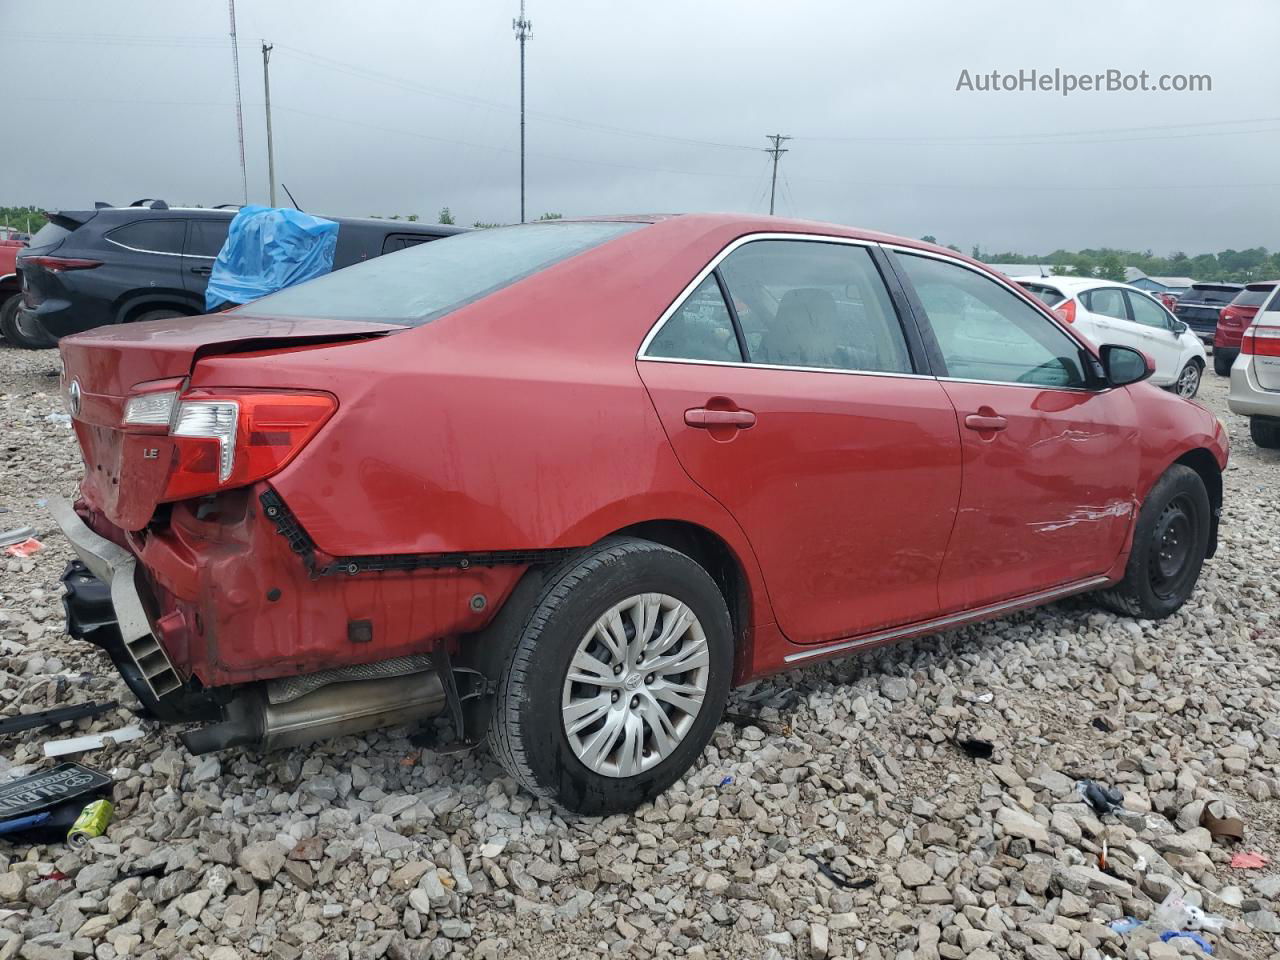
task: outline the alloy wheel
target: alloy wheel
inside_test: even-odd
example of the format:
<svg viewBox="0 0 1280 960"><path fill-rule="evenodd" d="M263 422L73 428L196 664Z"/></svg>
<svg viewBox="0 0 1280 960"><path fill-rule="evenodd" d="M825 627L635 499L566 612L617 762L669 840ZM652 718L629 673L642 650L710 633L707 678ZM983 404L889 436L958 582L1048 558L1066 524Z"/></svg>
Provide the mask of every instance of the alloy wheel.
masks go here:
<svg viewBox="0 0 1280 960"><path fill-rule="evenodd" d="M688 605L665 593L645 593L617 602L601 615L581 639L570 661L562 692L562 720L568 743L579 760L594 773L619 778L632 776L655 766L671 755L692 728L706 698L710 672L708 641L701 623Z"/></svg>
<svg viewBox="0 0 1280 960"><path fill-rule="evenodd" d="M1179 395L1186 398L1194 397L1198 391L1201 375L1199 366L1194 363L1188 363L1182 371L1178 379L1176 388Z"/></svg>

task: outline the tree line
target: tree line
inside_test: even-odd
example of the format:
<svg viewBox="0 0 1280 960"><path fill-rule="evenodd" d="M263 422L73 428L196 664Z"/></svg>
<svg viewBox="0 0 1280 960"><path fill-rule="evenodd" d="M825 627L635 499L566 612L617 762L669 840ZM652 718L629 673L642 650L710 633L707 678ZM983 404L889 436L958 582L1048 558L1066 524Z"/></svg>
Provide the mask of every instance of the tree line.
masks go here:
<svg viewBox="0 0 1280 960"><path fill-rule="evenodd" d="M1216 252L1191 255L1183 251L1176 251L1166 256L1158 256L1152 250L1137 251L1114 248L1091 248L1072 252L1060 248L1045 254L988 251L976 244L970 252L974 258L987 263L1018 264L1051 264L1055 272L1071 272L1079 275L1123 282L1125 267L1135 267L1150 276L1175 276L1190 277L1198 281L1223 281L1243 283L1280 278L1280 251L1270 252L1266 247L1255 247L1242 250L1228 249ZM937 243L933 237L926 236L922 240Z"/></svg>

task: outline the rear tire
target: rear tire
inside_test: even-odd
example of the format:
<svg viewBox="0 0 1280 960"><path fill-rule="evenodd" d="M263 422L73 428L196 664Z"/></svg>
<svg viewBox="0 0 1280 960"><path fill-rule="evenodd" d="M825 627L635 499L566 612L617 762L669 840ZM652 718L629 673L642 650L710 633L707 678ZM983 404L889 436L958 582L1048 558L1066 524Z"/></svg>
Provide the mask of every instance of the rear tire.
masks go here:
<svg viewBox="0 0 1280 960"><path fill-rule="evenodd" d="M1161 619L1177 611L1189 597L1198 579L1209 541L1211 513L1209 498L1201 477L1189 467L1175 463L1160 477L1145 500L1139 512L1124 579L1115 586L1096 594L1099 603L1119 614L1149 619Z"/></svg>
<svg viewBox="0 0 1280 960"><path fill-rule="evenodd" d="M1228 377L1233 364L1234 358L1229 356L1224 356L1220 351L1215 350L1213 356L1214 371L1219 376Z"/></svg>
<svg viewBox="0 0 1280 960"><path fill-rule="evenodd" d="M488 738L492 754L527 790L572 811L593 816L627 812L657 796L688 771L708 743L721 716L730 687L733 659L732 627L725 601L712 577L691 558L665 546L633 538L609 538L567 564L549 579L500 670Z"/></svg>
<svg viewBox="0 0 1280 960"><path fill-rule="evenodd" d="M0 307L0 334L12 344L25 349L44 349L56 346L56 340L48 335L44 330L30 320L24 322L19 319L18 309L22 295L15 294L6 299Z"/></svg>
<svg viewBox="0 0 1280 960"><path fill-rule="evenodd" d="M1250 430L1251 438L1258 447L1269 449L1280 449L1280 420L1254 416L1250 418Z"/></svg>

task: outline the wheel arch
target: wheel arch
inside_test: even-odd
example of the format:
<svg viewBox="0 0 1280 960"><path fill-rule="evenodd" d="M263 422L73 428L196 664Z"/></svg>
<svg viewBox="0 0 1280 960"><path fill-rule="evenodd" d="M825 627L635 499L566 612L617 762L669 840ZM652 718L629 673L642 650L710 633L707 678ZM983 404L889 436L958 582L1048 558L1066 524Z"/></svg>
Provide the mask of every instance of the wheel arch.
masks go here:
<svg viewBox="0 0 1280 960"><path fill-rule="evenodd" d="M1213 454L1207 448L1199 447L1183 453L1173 463L1189 467L1199 475L1206 488L1211 508L1209 541L1206 551L1206 558L1211 558L1215 555L1218 543L1218 530L1223 501L1223 490L1222 473Z"/></svg>
<svg viewBox="0 0 1280 960"><path fill-rule="evenodd" d="M185 292L171 291L159 291L128 296L122 299L115 308L116 323L128 323L144 312L156 309L173 309L182 311L187 315L198 315L204 312L202 305L196 303L195 298Z"/></svg>
<svg viewBox="0 0 1280 960"><path fill-rule="evenodd" d="M658 519L636 523L612 532L611 536L628 536L653 541L685 554L702 566L717 584L728 608L734 635L735 662L740 662L747 653L746 647L752 620L752 600L748 575L741 561L727 542L712 530L688 521L668 519Z"/></svg>

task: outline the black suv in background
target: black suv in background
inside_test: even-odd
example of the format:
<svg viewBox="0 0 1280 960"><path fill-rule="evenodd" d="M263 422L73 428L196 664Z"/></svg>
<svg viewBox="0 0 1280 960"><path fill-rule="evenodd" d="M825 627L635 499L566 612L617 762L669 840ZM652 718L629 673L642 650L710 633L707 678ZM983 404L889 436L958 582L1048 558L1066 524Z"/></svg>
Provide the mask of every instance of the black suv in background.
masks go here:
<svg viewBox="0 0 1280 960"><path fill-rule="evenodd" d="M1177 318L1183 321L1208 345L1212 345L1219 316L1222 308L1230 304L1243 288L1242 284L1230 283L1197 282L1178 297L1173 311Z"/></svg>
<svg viewBox="0 0 1280 960"><path fill-rule="evenodd" d="M100 204L93 210L51 212L48 224L35 234L16 262L23 297L16 312L7 312L0 320L0 331L11 343L30 348L53 346L60 337L104 325L205 313L205 291L214 261L224 242L236 208L170 208L162 201L140 201L126 208ZM394 220L333 217L340 226L334 260L334 269L463 231L461 227Z"/></svg>

